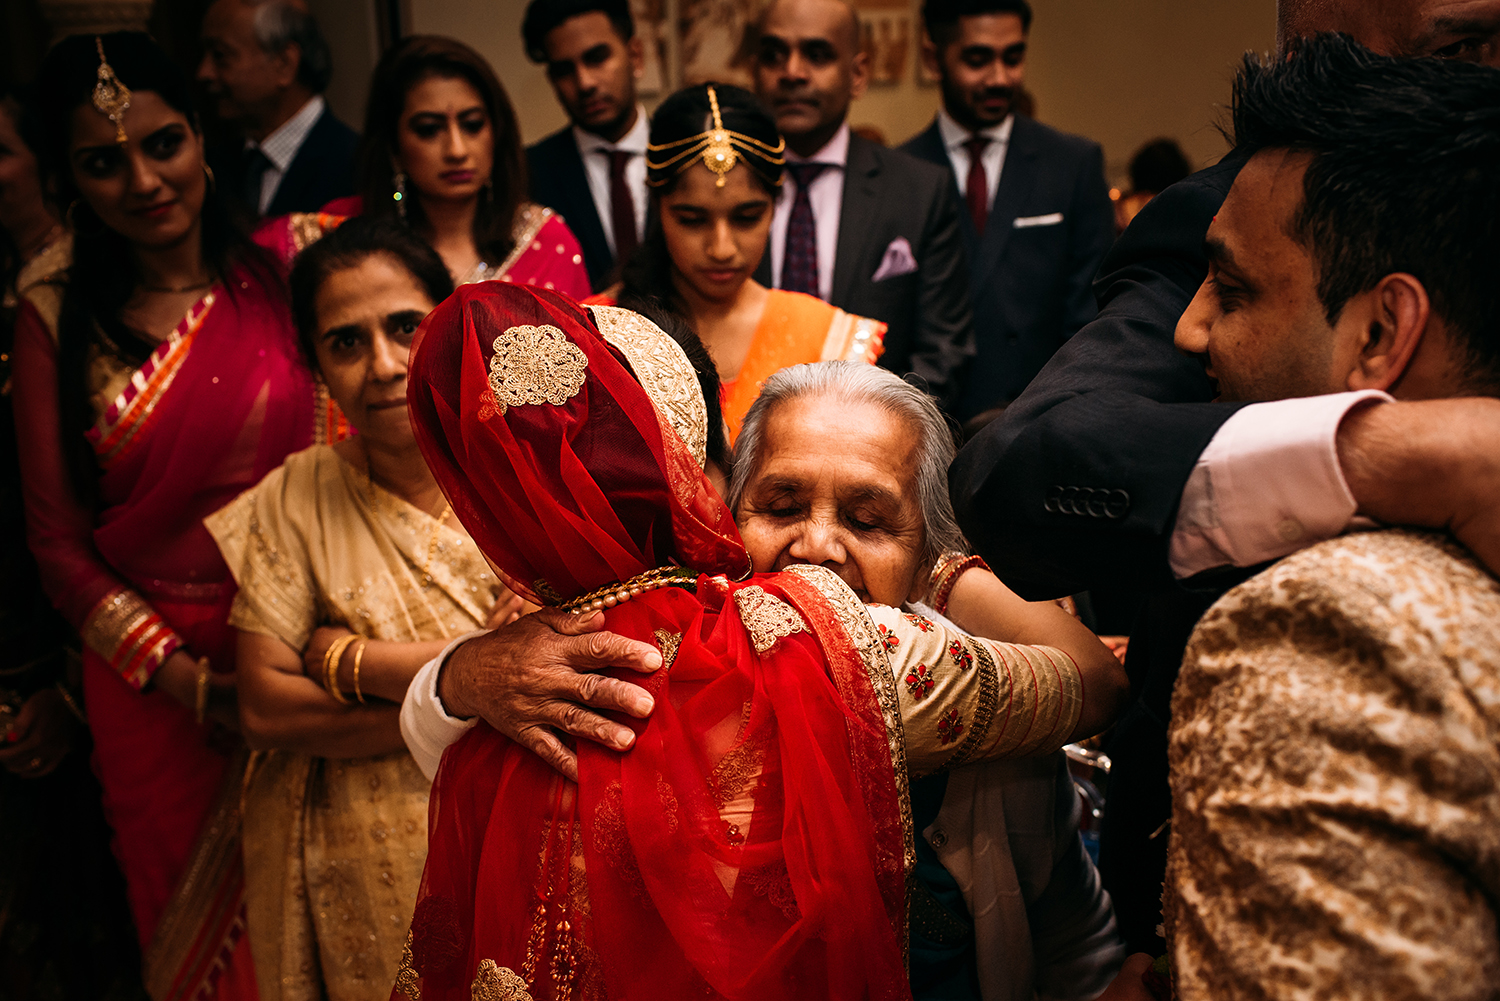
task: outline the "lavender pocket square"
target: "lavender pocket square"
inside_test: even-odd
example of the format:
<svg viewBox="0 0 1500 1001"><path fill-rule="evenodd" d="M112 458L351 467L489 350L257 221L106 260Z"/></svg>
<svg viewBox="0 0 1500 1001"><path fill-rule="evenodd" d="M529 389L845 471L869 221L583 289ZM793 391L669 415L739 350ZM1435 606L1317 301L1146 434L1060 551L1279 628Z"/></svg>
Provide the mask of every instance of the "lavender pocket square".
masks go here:
<svg viewBox="0 0 1500 1001"><path fill-rule="evenodd" d="M898 237L889 244L885 251L880 264L872 277L871 282L879 282L918 271L918 265L909 242L905 237Z"/></svg>

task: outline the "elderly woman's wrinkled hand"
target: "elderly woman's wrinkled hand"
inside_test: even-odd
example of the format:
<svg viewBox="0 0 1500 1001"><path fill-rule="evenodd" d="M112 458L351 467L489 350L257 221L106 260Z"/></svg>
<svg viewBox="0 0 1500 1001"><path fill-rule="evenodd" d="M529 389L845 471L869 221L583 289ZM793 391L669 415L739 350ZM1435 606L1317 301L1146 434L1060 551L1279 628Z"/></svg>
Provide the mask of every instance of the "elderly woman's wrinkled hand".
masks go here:
<svg viewBox="0 0 1500 1001"><path fill-rule="evenodd" d="M655 705L649 693L639 686L594 672L619 667L650 674L662 666L662 656L654 646L603 631L604 615L580 616L545 608L459 646L450 655L439 676L438 693L448 714L461 717L479 716L498 731L525 746L570 780L577 780L577 756L560 738L557 731L622 751L634 744L634 731L592 710L624 713L641 719L649 715Z"/></svg>

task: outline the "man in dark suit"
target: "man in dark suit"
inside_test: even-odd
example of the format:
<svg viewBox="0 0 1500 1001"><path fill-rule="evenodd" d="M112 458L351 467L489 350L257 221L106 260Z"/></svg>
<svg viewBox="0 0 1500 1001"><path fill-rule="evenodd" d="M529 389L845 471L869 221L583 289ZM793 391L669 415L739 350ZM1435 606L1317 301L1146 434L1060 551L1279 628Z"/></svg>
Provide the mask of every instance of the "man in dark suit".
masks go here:
<svg viewBox="0 0 1500 1001"><path fill-rule="evenodd" d="M1033 11L1025 0L928 0L923 10L928 36L922 51L924 64L941 79L943 105L931 127L902 146L902 151L952 169L966 209L961 222L969 262L976 353L963 378L958 413L964 420L1014 400L1063 342L1097 314L1091 283L1113 239L1113 211L1103 173L1103 152L1097 143L1055 130L1013 112L1013 97L1024 80L1027 39Z"/></svg>
<svg viewBox="0 0 1500 1001"><path fill-rule="evenodd" d="M645 163L650 121L636 97L636 81L642 71L644 56L641 40L636 37L628 0L533 0L526 10L522 31L529 57L545 65L550 82L572 124L527 148L531 198L561 214L581 245L591 287L598 292L617 279L617 269L644 236L648 198Z"/></svg>
<svg viewBox="0 0 1500 1001"><path fill-rule="evenodd" d="M816 295L841 308L888 324L881 364L900 374L913 373L949 408L956 402L959 371L972 352L972 326L958 207L947 170L851 134L847 121L849 103L864 91L868 79L867 56L860 51L857 20L851 8L839 0L778 0L765 10L760 23L755 77L757 93L772 113L787 143L787 174L773 220L769 251L755 276L762 284Z"/></svg>
<svg viewBox="0 0 1500 1001"><path fill-rule="evenodd" d="M1131 950L1163 951L1156 936L1171 806L1165 747L1172 690L1187 638L1202 613L1226 588L1266 563L1343 532L1357 515L1390 524L1448 527L1492 569L1500 569L1500 507L1493 502L1500 476L1500 404L1487 399L1391 402L1364 392L1251 404L1222 402L1200 359L1177 352L1172 342L1178 320L1199 290L1227 298L1273 294L1210 272L1203 239L1246 158L1235 154L1172 187L1145 207L1107 257L1095 287L1100 315L1065 344L1016 402L963 449L949 474L952 497L965 535L1008 584L1029 599L1042 599L1099 587L1129 587L1147 601L1132 638L1127 665L1138 700L1115 726L1109 749L1113 763L1101 850L1101 872ZM1359 0L1280 0L1278 33L1283 40L1328 30L1344 31L1380 50L1484 58L1500 66L1500 16L1458 24L1445 16L1442 0L1412 0L1375 6Z"/></svg>
<svg viewBox="0 0 1500 1001"><path fill-rule="evenodd" d="M328 202L353 193L353 171L358 135L334 116L321 95L331 78L331 55L315 21L304 7L286 0L215 0L206 13L202 31L205 52L196 75L216 101L218 115L238 126L243 140L211 149L208 157L220 188L253 219L317 210Z"/></svg>

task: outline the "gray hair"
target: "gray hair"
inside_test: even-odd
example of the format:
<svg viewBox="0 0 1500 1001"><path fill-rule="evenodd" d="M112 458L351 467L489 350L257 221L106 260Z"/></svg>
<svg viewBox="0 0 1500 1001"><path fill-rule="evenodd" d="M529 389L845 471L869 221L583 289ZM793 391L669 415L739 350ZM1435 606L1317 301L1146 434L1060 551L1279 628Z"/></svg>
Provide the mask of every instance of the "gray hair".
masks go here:
<svg viewBox="0 0 1500 1001"><path fill-rule="evenodd" d="M956 453L955 433L931 396L887 370L869 364L846 361L827 361L793 366L776 372L768 379L744 418L736 449L736 462L729 488L729 509L737 511L758 462L770 411L783 402L808 397L833 398L843 402L872 404L900 417L919 435L915 478L924 524L924 562L933 563L946 551L968 551L967 543L957 524L949 494L947 473Z"/></svg>
<svg viewBox="0 0 1500 1001"><path fill-rule="evenodd" d="M325 91L331 79L332 71L331 51L314 18L310 13L287 0L264 0L258 4L252 21L255 38L263 51L278 56L291 44L297 45L300 53L297 80L316 94Z"/></svg>

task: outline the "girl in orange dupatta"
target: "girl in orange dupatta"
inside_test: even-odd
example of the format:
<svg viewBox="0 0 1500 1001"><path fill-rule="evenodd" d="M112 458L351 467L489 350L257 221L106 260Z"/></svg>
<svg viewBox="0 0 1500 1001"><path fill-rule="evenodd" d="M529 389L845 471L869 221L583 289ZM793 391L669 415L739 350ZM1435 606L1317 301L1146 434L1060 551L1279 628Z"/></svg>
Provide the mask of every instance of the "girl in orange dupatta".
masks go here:
<svg viewBox="0 0 1500 1001"><path fill-rule="evenodd" d="M123 33L65 38L46 56L38 84L47 142L40 151L65 201L75 238L60 251L53 274L29 290L16 333L14 398L29 536L49 597L82 635L85 703L95 746L94 762L145 959L145 982L154 999L257 997L244 920L238 813L242 760L237 753L233 632L226 623L234 584L202 520L313 439L313 383L298 354L285 297L272 263L232 231L204 166L189 82L148 35Z"/></svg>
<svg viewBox="0 0 1500 1001"><path fill-rule="evenodd" d="M723 385L722 402L731 442L766 378L785 367L824 360L876 361L881 353L886 324L851 314L806 294L765 288L752 279L769 239L775 189L782 183L784 144L773 121L749 92L726 85L700 85L677 92L661 104L652 119L647 183L656 189L646 240L625 267L621 285L588 302L637 306L659 300L686 317L714 358Z"/></svg>

